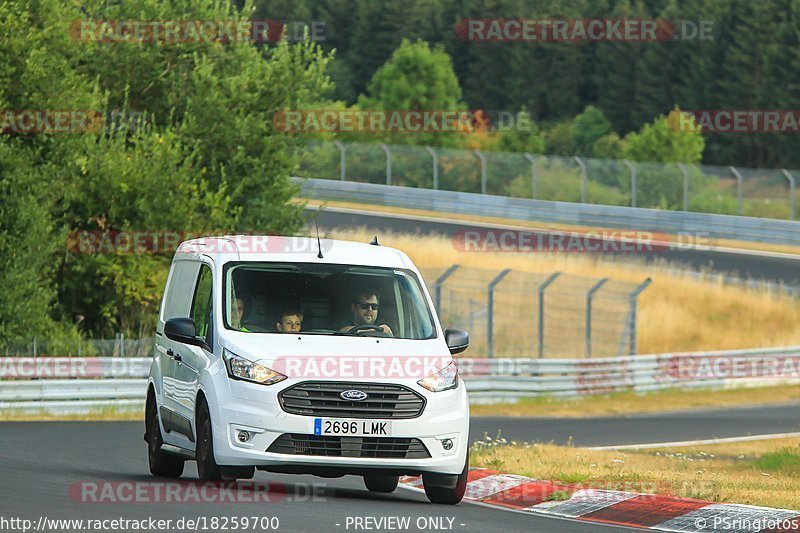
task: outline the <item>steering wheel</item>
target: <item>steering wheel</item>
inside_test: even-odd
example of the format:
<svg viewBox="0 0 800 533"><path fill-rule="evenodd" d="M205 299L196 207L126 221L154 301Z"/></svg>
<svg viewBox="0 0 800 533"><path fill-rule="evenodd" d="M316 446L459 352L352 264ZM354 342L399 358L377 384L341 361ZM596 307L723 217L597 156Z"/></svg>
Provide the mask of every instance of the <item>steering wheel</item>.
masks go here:
<svg viewBox="0 0 800 533"><path fill-rule="evenodd" d="M383 332L383 330L380 326L372 324L364 324L353 327L347 331L351 333L355 333L361 331L378 331Z"/></svg>
<svg viewBox="0 0 800 533"><path fill-rule="evenodd" d="M366 331L374 332L380 334L377 336L384 336L388 337L393 336L384 331L381 326L372 324L362 324L352 328L347 332L349 333L368 332Z"/></svg>

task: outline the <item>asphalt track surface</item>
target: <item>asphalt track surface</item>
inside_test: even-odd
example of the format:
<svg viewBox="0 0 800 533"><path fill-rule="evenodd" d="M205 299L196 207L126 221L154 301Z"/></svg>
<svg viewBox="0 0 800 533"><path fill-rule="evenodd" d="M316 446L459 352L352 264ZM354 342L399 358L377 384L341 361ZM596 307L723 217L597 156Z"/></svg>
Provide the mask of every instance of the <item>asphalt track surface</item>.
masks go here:
<svg viewBox="0 0 800 533"><path fill-rule="evenodd" d="M391 528L356 528L356 518L410 517L409 531L453 531L486 532L498 530L550 533L632 531L628 528L601 525L501 510L465 503L454 506L433 505L420 493L400 488L388 495L368 493L359 477L349 476L332 479L272 474L257 472L254 479L235 492L237 501L195 503L198 498L187 495L179 501L152 503L157 497L153 484L166 484L149 475L142 423L83 422L61 423L0 423L0 519L19 518L32 520L35 525L43 517L50 519L172 519L172 527L158 529L162 533L188 530L174 527L180 518L205 519L210 531L223 531L210 528L212 518L251 517L278 517L280 526L277 531L315 532L400 530ZM193 462L188 462L182 479L196 480L196 469ZM264 501L264 489L253 489L252 482L269 483L268 501ZM417 521L436 517L445 525L425 524ZM78 529L49 529L55 533ZM141 495L131 487L141 488ZM16 531L6 526L3 531Z"/></svg>
<svg viewBox="0 0 800 533"><path fill-rule="evenodd" d="M493 438L500 436L508 441L565 444L571 441L575 446L604 446L678 442L759 435L767 435L800 432L800 390L798 390L798 402L785 405L708 410L586 418L530 418L508 417L473 417L471 423L471 439L484 439L484 433Z"/></svg>
<svg viewBox="0 0 800 533"><path fill-rule="evenodd" d="M528 531L545 533L627 531L631 529L487 508L465 503L453 507L429 504L423 494L400 488L388 496L366 492L360 478L352 476L332 479L257 472L253 481L263 485L259 490L245 483L236 493L237 502L198 501L186 493L186 501L154 501L155 486L165 484L148 474L142 422L75 422L43 423L0 423L0 518L25 518L37 523L41 516L50 519L170 519L174 522L182 518L211 520L238 517L278 517L281 531L386 531L372 523L357 529L355 519L390 517L410 518L410 531L494 531L500 524L505 531ZM800 403L793 405L685 413L573 419L474 417L470 436L475 439L501 432L509 440L564 443L570 436L577 445L629 444L732 436L800 431ZM195 463L188 462L182 480L196 480ZM175 525L159 530L166 533L179 530ZM148 495L134 497L134 486ZM269 484L265 502L263 484ZM427 520L441 520L440 526ZM77 531L66 528L51 531Z"/></svg>
<svg viewBox="0 0 800 533"><path fill-rule="evenodd" d="M648 262L659 259L696 270L709 270L740 278L772 281L792 285L800 285L800 256L793 258L785 254L769 256L704 249L667 249L654 252L632 254ZM340 212L326 207L319 211L318 222L321 233L338 228L368 227L377 231L390 231L408 233L454 235L465 230L486 229L487 225L475 226L465 222L433 221L371 213L367 214L361 213ZM308 215L315 210L309 209Z"/></svg>

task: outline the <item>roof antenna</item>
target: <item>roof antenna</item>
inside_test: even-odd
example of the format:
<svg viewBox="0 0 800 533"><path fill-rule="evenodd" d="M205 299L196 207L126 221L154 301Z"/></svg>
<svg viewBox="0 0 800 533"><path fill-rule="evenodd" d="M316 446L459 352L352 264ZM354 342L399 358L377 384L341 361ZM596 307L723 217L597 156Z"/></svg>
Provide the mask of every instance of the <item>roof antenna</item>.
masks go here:
<svg viewBox="0 0 800 533"><path fill-rule="evenodd" d="M318 253L317 257L320 259L323 259L323 256L321 248L321 244L319 234L319 230L317 220L318 209L314 214L314 219L315 223L316 233L318 245Z"/></svg>
<svg viewBox="0 0 800 533"><path fill-rule="evenodd" d="M378 237L376 234L372 239L369 244L371 245L380 246L380 245L378 241Z"/></svg>

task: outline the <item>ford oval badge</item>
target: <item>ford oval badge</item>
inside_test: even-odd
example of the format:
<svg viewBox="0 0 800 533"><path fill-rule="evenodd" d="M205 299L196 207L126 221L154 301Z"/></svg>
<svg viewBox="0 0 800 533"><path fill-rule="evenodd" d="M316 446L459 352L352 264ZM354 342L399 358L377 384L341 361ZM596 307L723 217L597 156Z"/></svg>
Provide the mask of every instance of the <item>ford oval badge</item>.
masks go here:
<svg viewBox="0 0 800 533"><path fill-rule="evenodd" d="M365 400L369 396L365 392L358 390L346 390L340 393L340 397L345 400L354 401L361 401Z"/></svg>

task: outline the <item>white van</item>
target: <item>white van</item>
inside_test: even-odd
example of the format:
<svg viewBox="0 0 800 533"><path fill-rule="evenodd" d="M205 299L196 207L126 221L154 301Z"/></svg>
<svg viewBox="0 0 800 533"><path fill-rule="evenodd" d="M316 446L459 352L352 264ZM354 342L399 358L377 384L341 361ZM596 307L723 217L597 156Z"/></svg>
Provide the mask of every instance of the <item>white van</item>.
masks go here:
<svg viewBox="0 0 800 533"><path fill-rule="evenodd" d="M187 459L195 460L202 480L252 478L255 469L336 477L347 474L361 475L368 490L389 493L397 487L399 476L421 474L427 496L434 503L456 504L462 499L467 482L469 411L467 393L451 356L468 348L468 333L454 329L442 330L420 273L404 252L372 243L271 236L227 236L196 239L182 243L174 257L162 301L147 394L146 427L150 472L159 477L180 477Z"/></svg>

